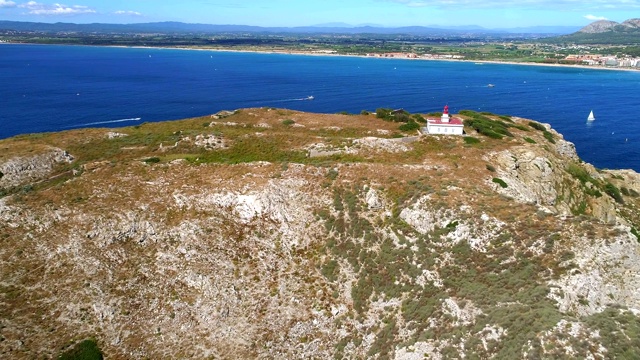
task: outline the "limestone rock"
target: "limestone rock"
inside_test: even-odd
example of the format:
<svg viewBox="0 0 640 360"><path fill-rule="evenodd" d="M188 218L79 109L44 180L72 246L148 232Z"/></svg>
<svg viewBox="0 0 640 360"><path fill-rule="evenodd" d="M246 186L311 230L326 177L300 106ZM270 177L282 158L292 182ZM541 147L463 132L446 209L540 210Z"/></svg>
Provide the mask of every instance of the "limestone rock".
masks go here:
<svg viewBox="0 0 640 360"><path fill-rule="evenodd" d="M497 164L499 178L506 182L508 186L505 189L497 184L492 185L501 193L511 197L520 202L538 204L546 206L555 206L558 195L556 188L560 179L554 171L548 158L540 156L526 147L515 148L501 152L492 157L491 161Z"/></svg>
<svg viewBox="0 0 640 360"><path fill-rule="evenodd" d="M57 148L50 148L49 150L36 155L12 158L0 164L0 172L2 175L0 178L0 188L6 188L16 186L41 180L51 173L55 165L62 163L71 163L74 159L72 155L61 149Z"/></svg>

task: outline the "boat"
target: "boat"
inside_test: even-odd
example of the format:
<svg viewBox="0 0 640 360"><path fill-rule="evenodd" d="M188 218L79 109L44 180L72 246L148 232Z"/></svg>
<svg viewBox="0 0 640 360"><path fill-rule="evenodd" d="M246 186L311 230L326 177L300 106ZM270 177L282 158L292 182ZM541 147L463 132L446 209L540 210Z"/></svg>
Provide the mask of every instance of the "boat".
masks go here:
<svg viewBox="0 0 640 360"><path fill-rule="evenodd" d="M489 84L486 86L491 88L496 86L493 84Z"/></svg>
<svg viewBox="0 0 640 360"><path fill-rule="evenodd" d="M314 100L314 96L309 96L305 99L310 100Z"/></svg>
<svg viewBox="0 0 640 360"><path fill-rule="evenodd" d="M587 119L589 121L594 121L595 119L595 117L593 111L591 111Z"/></svg>

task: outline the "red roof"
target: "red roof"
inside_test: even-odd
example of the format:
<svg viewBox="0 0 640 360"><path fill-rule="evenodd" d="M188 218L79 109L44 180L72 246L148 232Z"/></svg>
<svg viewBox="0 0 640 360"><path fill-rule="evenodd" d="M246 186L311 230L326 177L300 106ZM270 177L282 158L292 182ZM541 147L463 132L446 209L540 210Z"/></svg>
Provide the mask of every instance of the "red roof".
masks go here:
<svg viewBox="0 0 640 360"><path fill-rule="evenodd" d="M429 118L427 121L432 124L443 125L463 125L463 121L461 119L454 117L450 117L449 122L442 122L440 118L437 119L433 118Z"/></svg>

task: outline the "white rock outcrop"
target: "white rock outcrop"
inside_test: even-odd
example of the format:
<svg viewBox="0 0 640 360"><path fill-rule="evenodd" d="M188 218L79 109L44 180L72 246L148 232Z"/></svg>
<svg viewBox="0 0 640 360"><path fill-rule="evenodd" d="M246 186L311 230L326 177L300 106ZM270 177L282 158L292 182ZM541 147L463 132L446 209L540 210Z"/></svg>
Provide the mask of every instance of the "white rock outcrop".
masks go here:
<svg viewBox="0 0 640 360"><path fill-rule="evenodd" d="M9 159L0 164L0 188L4 188L23 184L41 180L50 174L56 164L65 163L71 163L75 158L64 150L57 148L50 148L49 150L36 155L19 157Z"/></svg>

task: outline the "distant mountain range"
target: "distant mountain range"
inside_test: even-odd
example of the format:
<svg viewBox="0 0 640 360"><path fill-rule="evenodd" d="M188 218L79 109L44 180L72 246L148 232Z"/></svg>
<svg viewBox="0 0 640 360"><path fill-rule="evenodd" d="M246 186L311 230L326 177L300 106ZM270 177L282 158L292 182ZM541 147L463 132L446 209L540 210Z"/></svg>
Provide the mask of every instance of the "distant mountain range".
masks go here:
<svg viewBox="0 0 640 360"><path fill-rule="evenodd" d="M89 24L0 21L0 31L40 32L51 33L69 32L88 33L198 33L202 34L221 33L266 33L285 34L304 33L317 34L324 33L347 34L398 34L432 36L448 36L499 35L510 36L514 35L549 36L567 34L577 31L580 27L564 26L546 26L511 28L495 29L488 29L478 26L430 26L384 27L373 24L353 26L342 23L331 23L312 26L294 27L265 27L242 25L225 25L193 24L177 22L165 22L126 24L111 24L97 23Z"/></svg>
<svg viewBox="0 0 640 360"><path fill-rule="evenodd" d="M550 40L558 42L568 42L582 44L640 44L640 18L633 18L620 23L614 21L602 20L594 22L574 33L557 37Z"/></svg>

